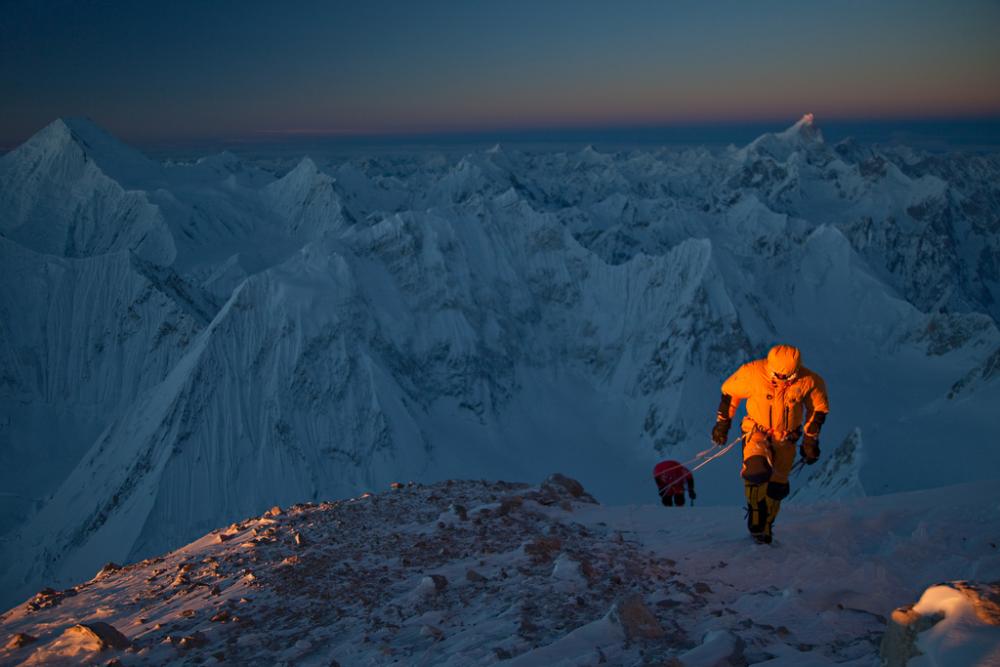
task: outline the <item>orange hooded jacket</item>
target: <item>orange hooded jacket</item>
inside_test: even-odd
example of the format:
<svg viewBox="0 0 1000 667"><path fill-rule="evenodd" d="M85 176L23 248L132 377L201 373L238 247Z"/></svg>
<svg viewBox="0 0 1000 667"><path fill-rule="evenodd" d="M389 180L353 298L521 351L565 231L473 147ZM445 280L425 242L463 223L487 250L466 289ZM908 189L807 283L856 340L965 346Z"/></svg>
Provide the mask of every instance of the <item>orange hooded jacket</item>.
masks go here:
<svg viewBox="0 0 1000 667"><path fill-rule="evenodd" d="M824 380L818 374L799 364L799 350L790 346L780 345L772 348L767 358L746 363L723 383L721 391L732 399L728 406L728 414L724 414L720 406L719 419L732 419L741 401L747 400L747 415L742 424L742 431L747 432L757 429L765 432L775 440L784 440L801 428L809 436L817 436L823 419L815 422L816 414L829 412L827 392ZM775 377L776 372L787 379ZM809 419L803 424L806 414Z"/></svg>

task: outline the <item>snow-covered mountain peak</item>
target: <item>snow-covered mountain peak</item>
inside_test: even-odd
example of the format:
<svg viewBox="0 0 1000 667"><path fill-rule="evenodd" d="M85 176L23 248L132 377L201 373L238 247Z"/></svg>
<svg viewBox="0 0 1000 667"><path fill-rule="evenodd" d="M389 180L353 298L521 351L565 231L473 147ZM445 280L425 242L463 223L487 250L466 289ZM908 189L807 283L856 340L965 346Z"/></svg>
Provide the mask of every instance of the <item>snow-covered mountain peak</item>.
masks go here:
<svg viewBox="0 0 1000 667"><path fill-rule="evenodd" d="M0 158L0 233L38 252L73 257L86 257L124 249L133 250L146 259L162 264L170 264L177 255L173 237L160 211L138 187L159 184L162 173L160 166L116 139L87 119L59 119L37 133L23 145Z"/></svg>
<svg viewBox="0 0 1000 667"><path fill-rule="evenodd" d="M816 125L813 113L808 113L791 126L780 132L763 134L739 152L744 159L751 156L767 155L780 163L787 162L792 156L804 151L805 153L825 150L826 146L820 128Z"/></svg>
<svg viewBox="0 0 1000 667"><path fill-rule="evenodd" d="M799 135L809 137L821 131L816 127L814 114L810 113L806 113L793 125L781 133L782 136Z"/></svg>
<svg viewBox="0 0 1000 667"><path fill-rule="evenodd" d="M334 188L335 178L321 171L313 159L307 156L302 158L294 168L278 180L266 186L262 192L264 199L277 214L287 219L287 231L295 237L302 239L312 239L342 224L342 208L339 197Z"/></svg>
<svg viewBox="0 0 1000 667"><path fill-rule="evenodd" d="M320 171L315 161L309 156L304 156L290 172L284 178L299 179L307 179L316 176Z"/></svg>
<svg viewBox="0 0 1000 667"><path fill-rule="evenodd" d="M581 164L594 165L606 165L611 163L612 156L598 151L590 143L578 152L578 158Z"/></svg>
<svg viewBox="0 0 1000 667"><path fill-rule="evenodd" d="M815 144L824 144L822 132L815 120L814 114L810 113L806 113L799 120L789 127L782 131L774 134L774 138L793 144L797 144L802 147L808 147Z"/></svg>
<svg viewBox="0 0 1000 667"><path fill-rule="evenodd" d="M58 150L73 139L73 133L70 127L70 122L63 118L57 118L30 137L22 146L31 146L36 150Z"/></svg>
<svg viewBox="0 0 1000 667"><path fill-rule="evenodd" d="M135 149L122 142L88 118L76 117L58 118L38 132L25 143L5 157L13 160L24 160L25 156L16 157L20 151L31 154L31 161L52 161L74 157L95 162L104 173L126 187L133 187L160 176L160 166Z"/></svg>

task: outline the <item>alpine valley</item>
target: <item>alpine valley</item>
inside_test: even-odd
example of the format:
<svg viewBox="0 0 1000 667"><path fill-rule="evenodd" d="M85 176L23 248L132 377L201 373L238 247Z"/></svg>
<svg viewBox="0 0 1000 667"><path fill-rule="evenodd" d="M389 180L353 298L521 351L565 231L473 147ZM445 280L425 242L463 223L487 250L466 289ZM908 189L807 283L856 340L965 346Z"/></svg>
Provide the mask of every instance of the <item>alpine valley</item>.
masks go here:
<svg viewBox="0 0 1000 667"><path fill-rule="evenodd" d="M91 577L108 561L133 562L160 554L271 507L347 498L402 482L509 479L536 485L556 470L576 479L603 504L656 503L651 468L660 459L689 460L708 446L721 382L736 368L781 341L801 347L804 364L826 377L831 403L820 463L794 476L791 505L909 492L997 478L1000 462L995 433L1000 378L1000 154L925 152L899 145L827 144L810 114L791 127L736 148L577 150L491 148L461 155L433 149L335 159L267 159L223 153L188 162L150 160L85 119L59 119L0 159L0 602L5 609L46 586L66 586ZM728 507L738 536L743 492L735 453L697 471L698 503ZM1000 496L980 484L976 497Z"/></svg>

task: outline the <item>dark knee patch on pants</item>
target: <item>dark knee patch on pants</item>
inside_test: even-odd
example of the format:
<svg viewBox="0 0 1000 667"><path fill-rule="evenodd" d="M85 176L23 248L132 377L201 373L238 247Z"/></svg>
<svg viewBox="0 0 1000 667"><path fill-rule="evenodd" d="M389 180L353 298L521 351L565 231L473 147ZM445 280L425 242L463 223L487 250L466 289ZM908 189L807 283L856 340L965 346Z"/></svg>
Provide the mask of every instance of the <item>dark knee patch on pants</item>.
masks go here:
<svg viewBox="0 0 1000 667"><path fill-rule="evenodd" d="M790 485L787 483L769 482L767 486L767 496L775 500L782 500L788 496L790 492Z"/></svg>
<svg viewBox="0 0 1000 667"><path fill-rule="evenodd" d="M745 480L753 484L759 484L769 481L772 471L771 467L764 456L751 456L744 460L744 470L742 475Z"/></svg>

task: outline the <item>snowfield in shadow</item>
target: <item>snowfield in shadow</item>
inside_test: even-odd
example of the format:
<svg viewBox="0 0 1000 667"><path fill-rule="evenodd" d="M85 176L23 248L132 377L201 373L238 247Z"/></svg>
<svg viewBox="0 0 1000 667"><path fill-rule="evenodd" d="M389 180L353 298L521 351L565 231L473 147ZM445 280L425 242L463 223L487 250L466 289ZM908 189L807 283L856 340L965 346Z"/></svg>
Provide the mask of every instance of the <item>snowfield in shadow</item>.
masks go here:
<svg viewBox="0 0 1000 667"><path fill-rule="evenodd" d="M300 504L234 523L173 552L124 567L109 563L90 581L62 591L45 590L1 616L3 664L88 664L119 659L122 664L509 665L879 665L878 649L894 606L916 603L925 587L953 579L992 581L1000 577L1000 512L993 482L853 501L783 507L773 546L752 544L737 508L675 508L600 505L574 480L555 474L539 486L487 481L448 481L431 485L410 484L344 501ZM954 604L943 617L963 627L946 638L918 637L916 645L938 662L909 664L977 665L997 655L1000 627L964 617Z"/></svg>

